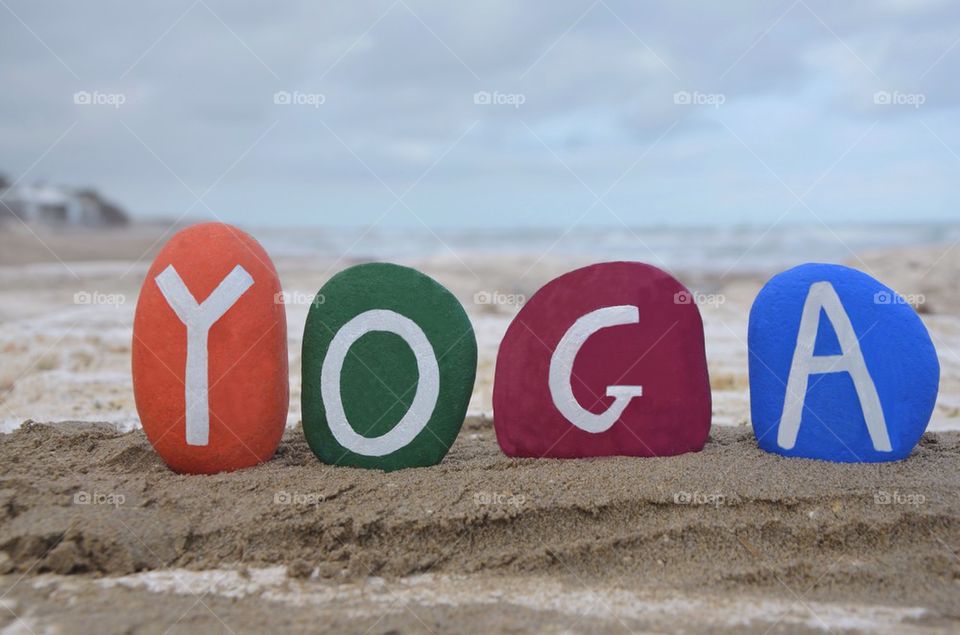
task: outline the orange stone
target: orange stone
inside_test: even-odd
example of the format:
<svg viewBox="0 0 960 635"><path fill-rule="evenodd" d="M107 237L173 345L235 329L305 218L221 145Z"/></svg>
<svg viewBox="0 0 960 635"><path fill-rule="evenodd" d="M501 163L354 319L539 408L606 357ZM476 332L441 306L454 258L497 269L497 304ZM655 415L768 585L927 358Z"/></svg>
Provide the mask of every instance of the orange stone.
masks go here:
<svg viewBox="0 0 960 635"><path fill-rule="evenodd" d="M284 431L289 402L289 384L285 309L278 275L266 252L250 235L223 223L204 223L177 232L160 252L148 272L138 300L133 328L132 367L135 398L144 431L155 449L174 472L206 474L239 469L266 461L274 454Z"/></svg>

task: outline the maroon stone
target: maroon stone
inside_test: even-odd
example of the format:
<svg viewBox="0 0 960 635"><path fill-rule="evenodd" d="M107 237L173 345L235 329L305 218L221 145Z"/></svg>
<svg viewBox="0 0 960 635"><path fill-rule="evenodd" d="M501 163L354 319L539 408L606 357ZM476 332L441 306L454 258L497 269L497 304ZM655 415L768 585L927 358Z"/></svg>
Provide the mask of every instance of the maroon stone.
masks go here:
<svg viewBox="0 0 960 635"><path fill-rule="evenodd" d="M570 272L548 283L527 302L508 329L498 352L493 397L495 428L500 447L509 456L567 458L616 455L665 456L701 450L710 431L711 399L701 316L690 292L669 274L653 266L632 262L600 263Z"/></svg>

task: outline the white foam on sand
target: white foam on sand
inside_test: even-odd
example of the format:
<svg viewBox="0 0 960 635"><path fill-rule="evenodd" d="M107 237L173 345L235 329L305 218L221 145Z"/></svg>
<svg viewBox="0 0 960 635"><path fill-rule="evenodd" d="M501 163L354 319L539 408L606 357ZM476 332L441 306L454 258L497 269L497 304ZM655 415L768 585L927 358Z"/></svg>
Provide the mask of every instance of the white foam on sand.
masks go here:
<svg viewBox="0 0 960 635"><path fill-rule="evenodd" d="M705 594L693 595L662 589L631 589L592 585L588 588L543 577L485 577L420 575L389 582L377 577L343 584L316 579L299 580L288 577L284 566L242 570L224 569L200 571L180 570L153 571L81 583L71 578L48 575L38 577L33 583L36 588L55 587L67 592L81 590L75 585L92 583L103 589L120 587L153 593L204 596L209 594L232 599L249 598L352 616L377 616L425 607L483 605L512 605L527 609L613 622L636 621L653 628L690 627L794 626L827 631L854 629L882 633L930 632L923 625L912 622L926 615L925 608L813 602L785 593L783 598L734 598Z"/></svg>

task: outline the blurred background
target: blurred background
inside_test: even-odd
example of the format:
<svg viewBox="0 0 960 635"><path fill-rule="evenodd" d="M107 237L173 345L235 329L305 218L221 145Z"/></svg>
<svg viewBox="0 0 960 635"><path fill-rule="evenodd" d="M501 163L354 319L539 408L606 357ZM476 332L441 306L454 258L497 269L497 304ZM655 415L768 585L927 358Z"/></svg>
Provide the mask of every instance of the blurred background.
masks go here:
<svg viewBox="0 0 960 635"><path fill-rule="evenodd" d="M392 260L417 266L455 290L481 333L481 369L472 411L486 413L498 339L523 300L551 277L590 261L638 259L671 270L701 295L720 422L746 423L745 319L758 285L779 269L810 260L850 263L894 286L926 316L948 368L956 367L958 229L960 6L950 1L639 3L610 0L521 3L495 1L450 3L403 0L342 3L187 0L144 6L121 2L61 3L0 0L0 82L0 318L3 324L0 405L8 429L31 417L99 418L136 426L128 380L129 330L137 293L150 259L175 229L205 219L233 223L251 232L275 259L290 297L309 297L331 274L357 261ZM296 386L304 302L290 304L292 380ZM948 395L937 415L955 419L958 405Z"/></svg>

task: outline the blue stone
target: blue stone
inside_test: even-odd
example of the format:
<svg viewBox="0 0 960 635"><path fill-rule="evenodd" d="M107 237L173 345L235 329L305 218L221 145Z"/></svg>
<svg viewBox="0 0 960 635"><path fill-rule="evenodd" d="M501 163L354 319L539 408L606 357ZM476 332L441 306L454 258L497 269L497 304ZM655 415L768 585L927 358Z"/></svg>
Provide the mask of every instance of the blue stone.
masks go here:
<svg viewBox="0 0 960 635"><path fill-rule="evenodd" d="M774 276L760 291L750 311L748 342L752 424L760 448L781 455L845 462L879 462L906 458L926 429L936 401L940 369L935 347L921 319L900 295L868 275L844 266L828 264L804 264Z"/></svg>

